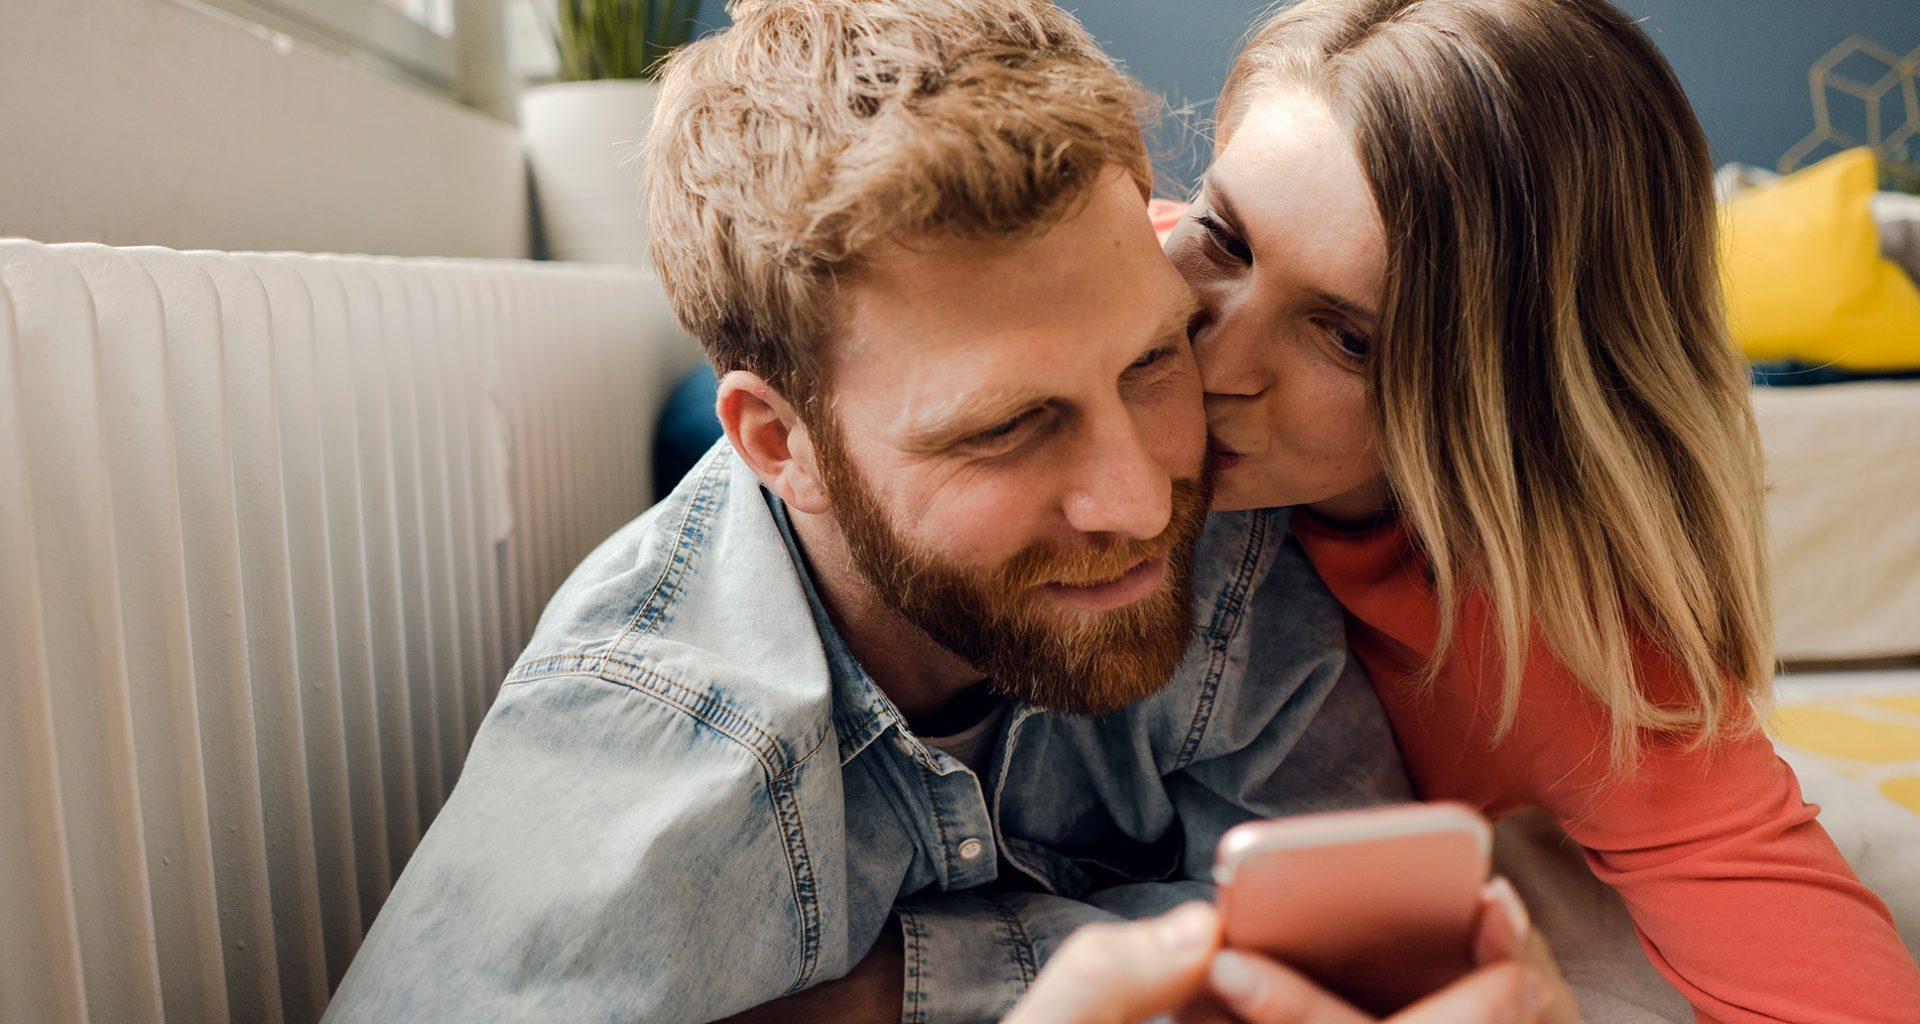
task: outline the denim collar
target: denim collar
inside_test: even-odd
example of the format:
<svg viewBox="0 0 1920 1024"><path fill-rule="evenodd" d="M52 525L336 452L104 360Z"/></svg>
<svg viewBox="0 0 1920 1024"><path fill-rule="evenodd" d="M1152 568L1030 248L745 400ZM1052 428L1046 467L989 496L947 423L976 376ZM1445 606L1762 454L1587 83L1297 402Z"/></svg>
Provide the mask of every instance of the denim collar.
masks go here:
<svg viewBox="0 0 1920 1024"><path fill-rule="evenodd" d="M783 540L803 588L826 658L832 691L832 721L837 735L843 765L852 760L876 739L897 728L899 734L910 741L910 755L925 766L934 767L934 757L912 733L897 706L861 666L838 629L820 595L784 502L763 486L759 489Z"/></svg>

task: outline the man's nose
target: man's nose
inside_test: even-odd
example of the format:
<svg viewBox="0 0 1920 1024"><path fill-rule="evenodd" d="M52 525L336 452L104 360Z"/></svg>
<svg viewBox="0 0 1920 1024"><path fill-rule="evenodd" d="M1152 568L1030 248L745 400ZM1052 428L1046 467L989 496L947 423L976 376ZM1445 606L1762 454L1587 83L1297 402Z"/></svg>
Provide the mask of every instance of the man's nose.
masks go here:
<svg viewBox="0 0 1920 1024"><path fill-rule="evenodd" d="M1084 438L1081 465L1064 502L1065 517L1075 530L1089 534L1110 534L1136 539L1152 539L1166 530L1171 518L1172 477L1149 448L1135 419L1119 409L1094 422Z"/></svg>

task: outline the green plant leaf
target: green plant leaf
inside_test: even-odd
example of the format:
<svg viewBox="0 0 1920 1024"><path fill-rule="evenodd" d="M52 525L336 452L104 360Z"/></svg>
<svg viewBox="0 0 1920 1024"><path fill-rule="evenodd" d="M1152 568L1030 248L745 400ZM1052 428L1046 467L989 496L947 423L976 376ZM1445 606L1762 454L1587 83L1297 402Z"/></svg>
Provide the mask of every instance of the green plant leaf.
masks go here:
<svg viewBox="0 0 1920 1024"><path fill-rule="evenodd" d="M557 0L556 19L553 32L560 59L560 78L567 81L614 78L652 79L672 50L685 43L693 32L698 0Z"/></svg>

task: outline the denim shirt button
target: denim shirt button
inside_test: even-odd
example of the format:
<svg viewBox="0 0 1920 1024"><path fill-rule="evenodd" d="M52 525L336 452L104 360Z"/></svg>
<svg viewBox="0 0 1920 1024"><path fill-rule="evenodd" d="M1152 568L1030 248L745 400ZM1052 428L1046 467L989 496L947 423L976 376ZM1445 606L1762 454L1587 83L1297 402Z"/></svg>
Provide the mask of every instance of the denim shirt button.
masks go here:
<svg viewBox="0 0 1920 1024"><path fill-rule="evenodd" d="M903 755L910 757L915 755L914 745L906 736L896 733L892 738L892 742L897 751Z"/></svg>
<svg viewBox="0 0 1920 1024"><path fill-rule="evenodd" d="M966 861L975 861L984 853L984 845L979 838L968 838L961 843L958 849L959 856Z"/></svg>

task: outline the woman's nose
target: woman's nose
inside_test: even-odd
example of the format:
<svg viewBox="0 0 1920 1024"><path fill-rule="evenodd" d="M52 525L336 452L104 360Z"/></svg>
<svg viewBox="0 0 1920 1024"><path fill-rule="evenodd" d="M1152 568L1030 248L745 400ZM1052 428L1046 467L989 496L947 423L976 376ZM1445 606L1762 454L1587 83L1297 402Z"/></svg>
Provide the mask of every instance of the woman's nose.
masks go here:
<svg viewBox="0 0 1920 1024"><path fill-rule="evenodd" d="M1192 334L1195 356L1203 389L1207 394L1250 397L1262 393L1270 382L1270 374L1260 359L1256 333L1248 329L1246 311L1235 303L1213 300L1207 302Z"/></svg>

